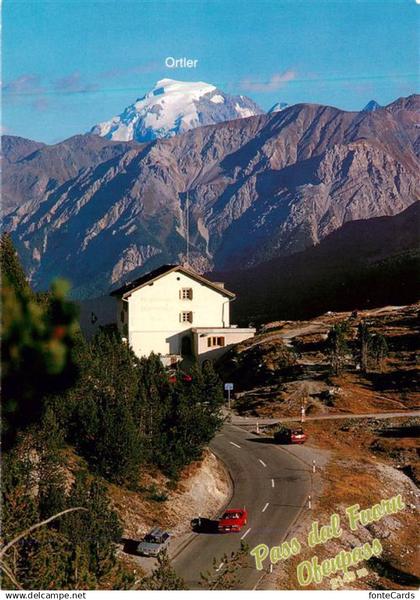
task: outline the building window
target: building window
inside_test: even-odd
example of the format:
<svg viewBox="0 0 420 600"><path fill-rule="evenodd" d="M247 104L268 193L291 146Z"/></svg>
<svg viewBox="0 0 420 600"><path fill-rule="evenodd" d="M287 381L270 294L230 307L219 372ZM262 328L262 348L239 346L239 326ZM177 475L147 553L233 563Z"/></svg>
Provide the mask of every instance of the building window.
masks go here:
<svg viewBox="0 0 420 600"><path fill-rule="evenodd" d="M207 346L208 348L217 347L224 347L225 345L225 338L220 336L213 336L207 338Z"/></svg>
<svg viewBox="0 0 420 600"><path fill-rule="evenodd" d="M180 321L183 322L187 322L192 323L193 321L193 313L189 311L185 311L180 313Z"/></svg>
<svg viewBox="0 0 420 600"><path fill-rule="evenodd" d="M180 292L180 298L183 300L192 300L193 298L193 292L192 288L182 288Z"/></svg>

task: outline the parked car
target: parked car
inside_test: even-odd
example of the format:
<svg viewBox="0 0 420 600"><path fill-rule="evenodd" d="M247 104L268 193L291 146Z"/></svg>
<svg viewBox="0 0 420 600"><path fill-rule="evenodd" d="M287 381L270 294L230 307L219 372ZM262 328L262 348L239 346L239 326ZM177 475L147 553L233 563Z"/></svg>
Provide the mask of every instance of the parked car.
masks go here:
<svg viewBox="0 0 420 600"><path fill-rule="evenodd" d="M307 439L307 435L302 428L297 428L291 429L287 428L283 428L274 433L274 442L281 444L303 444Z"/></svg>
<svg viewBox="0 0 420 600"><path fill-rule="evenodd" d="M156 527L149 532L137 546L136 551L137 554L144 556L156 557L165 549L166 549L169 543L171 537L170 533L160 528Z"/></svg>
<svg viewBox="0 0 420 600"><path fill-rule="evenodd" d="M191 528L194 532L199 533L218 533L218 526L219 522L218 520L201 517L197 517L191 520Z"/></svg>
<svg viewBox="0 0 420 600"><path fill-rule="evenodd" d="M235 532L239 532L243 526L247 524L247 520L248 516L247 512L245 508L241 509L229 509L225 511L225 512L219 520L218 525L218 530L220 533Z"/></svg>
<svg viewBox="0 0 420 600"><path fill-rule="evenodd" d="M170 383L176 383L178 379L183 381L186 382L191 382L192 380L192 376L179 370L172 370L170 371L169 372L169 377L168 379Z"/></svg>

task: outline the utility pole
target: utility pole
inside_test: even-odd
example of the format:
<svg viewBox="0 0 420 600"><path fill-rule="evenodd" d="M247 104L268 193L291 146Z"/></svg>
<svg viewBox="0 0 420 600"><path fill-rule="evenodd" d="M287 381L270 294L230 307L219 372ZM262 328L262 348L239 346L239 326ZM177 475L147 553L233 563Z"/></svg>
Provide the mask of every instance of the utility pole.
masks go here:
<svg viewBox="0 0 420 600"><path fill-rule="evenodd" d="M186 201L186 258L187 268L189 265L189 192L187 192Z"/></svg>

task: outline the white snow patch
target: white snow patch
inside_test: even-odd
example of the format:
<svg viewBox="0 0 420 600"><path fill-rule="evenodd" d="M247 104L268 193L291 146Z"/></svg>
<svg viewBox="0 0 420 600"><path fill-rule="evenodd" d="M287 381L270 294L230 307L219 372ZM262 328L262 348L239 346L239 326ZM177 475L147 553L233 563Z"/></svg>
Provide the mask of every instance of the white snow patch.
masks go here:
<svg viewBox="0 0 420 600"><path fill-rule="evenodd" d="M248 108L242 107L237 103L236 102L235 108L239 114L241 118L244 118L252 116L255 114L252 110Z"/></svg>

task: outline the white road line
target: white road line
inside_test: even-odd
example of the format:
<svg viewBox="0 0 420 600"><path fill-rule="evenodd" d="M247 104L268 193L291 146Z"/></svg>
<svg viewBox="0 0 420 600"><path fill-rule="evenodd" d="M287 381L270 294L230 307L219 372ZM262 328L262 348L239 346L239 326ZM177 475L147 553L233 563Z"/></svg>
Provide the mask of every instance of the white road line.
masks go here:
<svg viewBox="0 0 420 600"><path fill-rule="evenodd" d="M222 568L224 564L224 562L221 562L217 569L216 568L216 572L220 571L221 567Z"/></svg>
<svg viewBox="0 0 420 600"><path fill-rule="evenodd" d="M274 479L271 479L271 484L273 489L275 486L275 484Z"/></svg>
<svg viewBox="0 0 420 600"><path fill-rule="evenodd" d="M268 501L264 507L261 512L265 512L265 511L269 505Z"/></svg>
<svg viewBox="0 0 420 600"><path fill-rule="evenodd" d="M258 459L261 464L265 467L268 466L264 463L265 462L260 459Z"/></svg>
<svg viewBox="0 0 420 600"><path fill-rule="evenodd" d="M241 540L245 538L251 530L251 528L250 528L241 536L240 540L241 538Z"/></svg>
<svg viewBox="0 0 420 600"><path fill-rule="evenodd" d="M231 441L230 440L230 444L238 448L241 448L241 446Z"/></svg>

